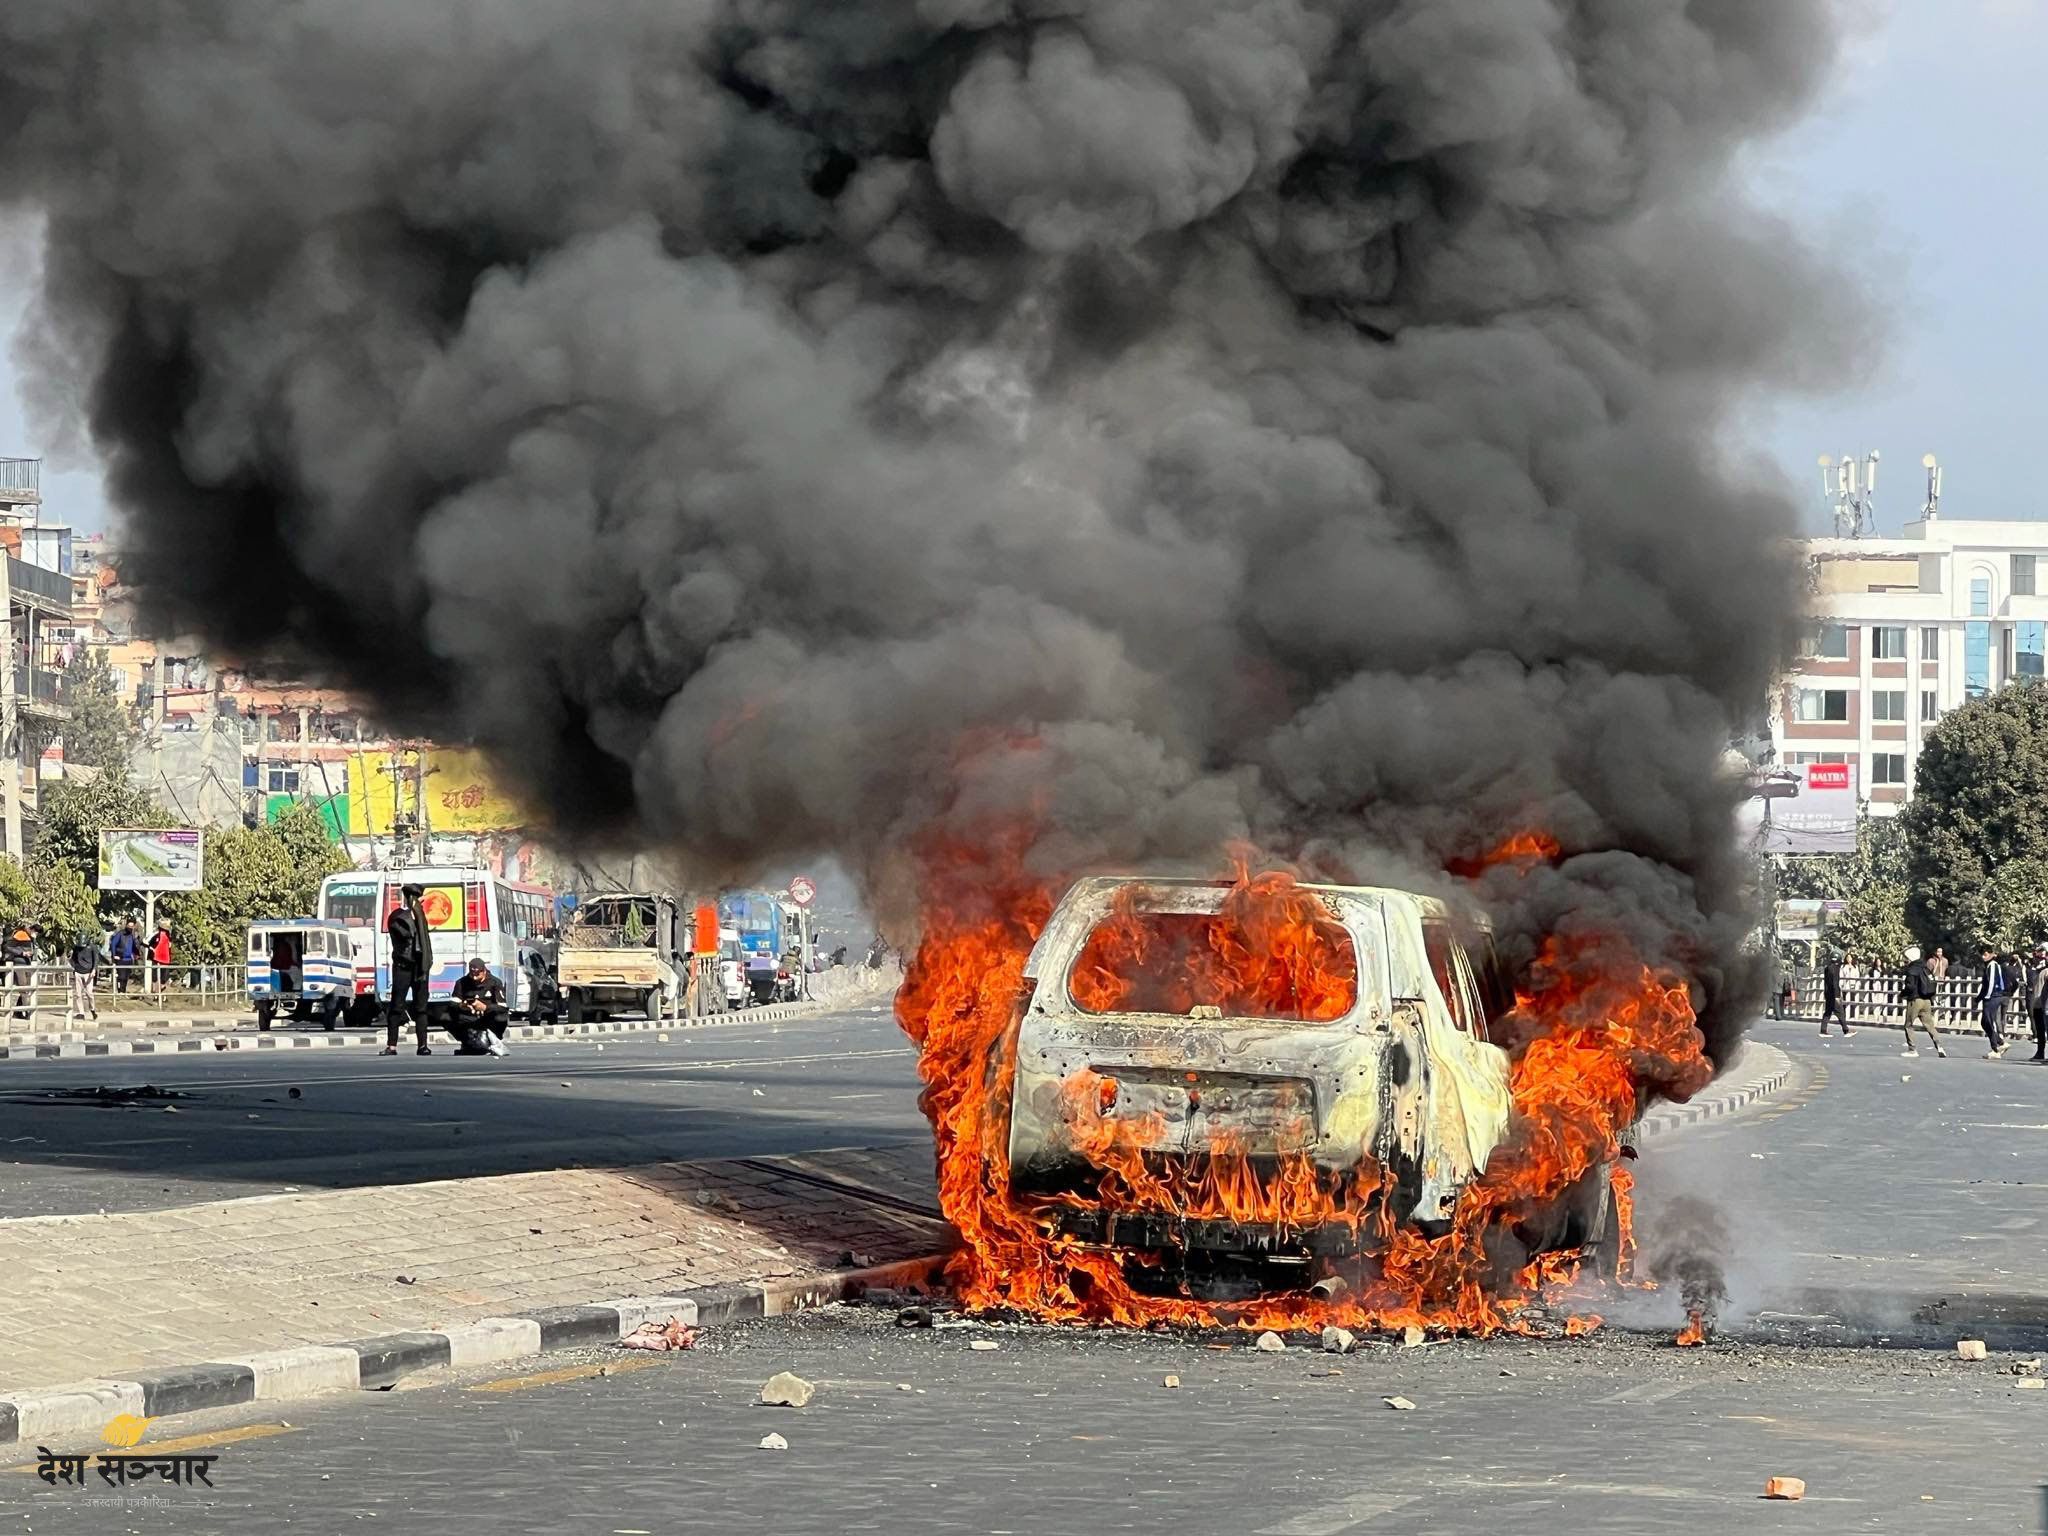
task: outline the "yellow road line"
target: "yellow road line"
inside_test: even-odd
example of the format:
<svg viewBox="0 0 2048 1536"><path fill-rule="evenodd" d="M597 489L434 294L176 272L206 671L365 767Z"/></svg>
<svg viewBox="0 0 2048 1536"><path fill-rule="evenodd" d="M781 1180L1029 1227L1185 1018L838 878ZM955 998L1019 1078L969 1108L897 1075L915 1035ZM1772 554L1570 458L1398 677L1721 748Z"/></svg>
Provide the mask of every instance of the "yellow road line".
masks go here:
<svg viewBox="0 0 2048 1536"><path fill-rule="evenodd" d="M598 1364L588 1364L471 1385L463 1389L472 1392L514 1392L596 1377L608 1373L613 1375L651 1368L664 1362L657 1358L641 1358Z"/></svg>
<svg viewBox="0 0 2048 1536"><path fill-rule="evenodd" d="M162 1440L147 1440L127 1451L114 1454L150 1455L172 1454L231 1444L283 1434L299 1432L300 1426L278 1423L243 1426L209 1433ZM37 1469L38 1463L29 1463L9 1468L14 1473L34 1473ZM92 1459L95 1463L98 1457L96 1453Z"/></svg>

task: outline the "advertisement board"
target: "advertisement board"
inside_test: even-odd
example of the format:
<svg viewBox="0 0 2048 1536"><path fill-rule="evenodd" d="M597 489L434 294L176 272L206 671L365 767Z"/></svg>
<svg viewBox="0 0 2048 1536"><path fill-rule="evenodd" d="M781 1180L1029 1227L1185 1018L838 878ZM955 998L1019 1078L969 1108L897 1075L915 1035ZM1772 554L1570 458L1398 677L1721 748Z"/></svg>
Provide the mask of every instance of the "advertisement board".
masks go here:
<svg viewBox="0 0 2048 1536"><path fill-rule="evenodd" d="M529 821L520 808L497 787L485 757L476 751L432 749L423 752L423 809L428 827L437 834L471 834L519 828ZM354 753L348 760L347 828L353 836L389 836L401 805L409 815L414 807L409 772L392 773L394 758L388 753Z"/></svg>
<svg viewBox="0 0 2048 1536"><path fill-rule="evenodd" d="M155 829L109 828L100 832L97 884L103 890L154 892L199 890L203 882L203 839L199 829Z"/></svg>
<svg viewBox="0 0 2048 1536"><path fill-rule="evenodd" d="M1798 855L1852 853L1856 852L1859 803L1856 766L1838 763L1798 765L1762 770L1750 780L1750 797L1743 807L1743 822L1759 836L1765 853Z"/></svg>

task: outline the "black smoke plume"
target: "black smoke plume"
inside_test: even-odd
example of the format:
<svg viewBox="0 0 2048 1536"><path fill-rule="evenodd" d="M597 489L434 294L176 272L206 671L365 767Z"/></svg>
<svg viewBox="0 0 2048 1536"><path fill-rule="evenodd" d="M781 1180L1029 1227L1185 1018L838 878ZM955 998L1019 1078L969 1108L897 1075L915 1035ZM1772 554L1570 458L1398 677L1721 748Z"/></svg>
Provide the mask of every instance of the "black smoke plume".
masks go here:
<svg viewBox="0 0 2048 1536"><path fill-rule="evenodd" d="M489 745L567 840L672 847L708 871L834 848L886 887L886 852L945 803L957 817L1028 804L1046 823L1045 862L1199 859L1238 835L1325 872L1435 871L1522 826L1547 826L1573 857L1508 901L1509 926L1620 925L1701 980L1717 1054L1733 1028L1746 909L1717 762L1784 652L1795 584L1775 545L1793 519L1778 490L1730 470L1718 433L1746 389L1804 382L1844 305L1789 238L1730 190L1734 157L1806 105L1834 52L1829 0L175 0L10 0L0 11L0 205L46 224L45 292L28 346L47 404L87 421L126 517L123 566L153 626L286 673L363 690L395 727ZM1015 754L962 752L978 732L1033 742Z"/></svg>

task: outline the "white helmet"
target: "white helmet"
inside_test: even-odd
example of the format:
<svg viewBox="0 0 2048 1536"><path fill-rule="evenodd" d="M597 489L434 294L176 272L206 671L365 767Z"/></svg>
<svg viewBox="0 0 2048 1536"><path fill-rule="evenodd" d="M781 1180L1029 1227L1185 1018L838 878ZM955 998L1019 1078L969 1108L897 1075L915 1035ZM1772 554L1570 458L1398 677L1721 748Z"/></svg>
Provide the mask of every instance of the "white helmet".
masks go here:
<svg viewBox="0 0 2048 1536"><path fill-rule="evenodd" d="M1908 962L1919 961L1923 955L1919 946L1915 945L1907 948L1905 952L1905 956Z"/></svg>

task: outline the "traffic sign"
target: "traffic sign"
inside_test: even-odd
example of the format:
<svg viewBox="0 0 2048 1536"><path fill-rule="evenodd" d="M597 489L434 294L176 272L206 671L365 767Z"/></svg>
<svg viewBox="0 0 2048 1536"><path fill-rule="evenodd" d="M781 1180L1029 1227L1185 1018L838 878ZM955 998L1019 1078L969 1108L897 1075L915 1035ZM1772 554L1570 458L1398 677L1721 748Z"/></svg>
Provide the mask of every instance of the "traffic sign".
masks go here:
<svg viewBox="0 0 2048 1536"><path fill-rule="evenodd" d="M788 888L788 897L797 906L807 908L816 898L817 890L813 881L806 877L800 876L792 880Z"/></svg>

